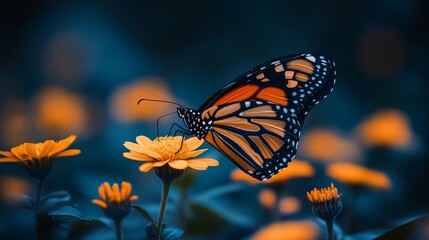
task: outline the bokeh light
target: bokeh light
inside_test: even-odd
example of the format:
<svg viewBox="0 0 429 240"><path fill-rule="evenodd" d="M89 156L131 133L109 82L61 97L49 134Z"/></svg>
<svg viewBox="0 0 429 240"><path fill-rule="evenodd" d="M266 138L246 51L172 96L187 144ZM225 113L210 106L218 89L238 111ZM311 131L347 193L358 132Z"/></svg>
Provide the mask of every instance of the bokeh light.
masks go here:
<svg viewBox="0 0 429 240"><path fill-rule="evenodd" d="M276 222L269 225L261 229L255 234L250 238L253 240L280 240L284 239L297 240L310 240L319 239L320 231L318 227L314 222L310 221L306 221L294 221Z"/></svg>

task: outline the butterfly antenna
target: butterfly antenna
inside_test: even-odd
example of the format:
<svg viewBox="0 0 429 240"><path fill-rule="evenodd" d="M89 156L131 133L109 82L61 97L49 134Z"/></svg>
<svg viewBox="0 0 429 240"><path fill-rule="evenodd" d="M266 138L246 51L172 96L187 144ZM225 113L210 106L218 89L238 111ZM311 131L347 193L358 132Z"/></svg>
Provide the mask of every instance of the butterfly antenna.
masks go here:
<svg viewBox="0 0 429 240"><path fill-rule="evenodd" d="M174 104L179 106L183 106L181 105L180 104L176 102L163 100L155 99L142 98L137 102L138 106L142 101L145 101L158 102L165 103Z"/></svg>
<svg viewBox="0 0 429 240"><path fill-rule="evenodd" d="M174 111L163 115L158 118L156 123L157 127L157 136L159 139L159 123L160 119L170 115L176 113L176 111Z"/></svg>

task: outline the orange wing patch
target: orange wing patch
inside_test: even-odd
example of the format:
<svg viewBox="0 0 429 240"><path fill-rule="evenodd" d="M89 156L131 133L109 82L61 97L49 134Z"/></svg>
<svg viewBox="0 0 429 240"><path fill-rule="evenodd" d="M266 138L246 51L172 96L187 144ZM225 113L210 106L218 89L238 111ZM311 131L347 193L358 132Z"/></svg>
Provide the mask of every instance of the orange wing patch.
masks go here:
<svg viewBox="0 0 429 240"><path fill-rule="evenodd" d="M227 146L224 141L220 139L217 135L213 135L212 132L208 132L208 133L205 137L205 141L209 142L209 143L221 152L228 156L235 162L241 166L244 169L248 171L253 172L255 171L255 168L253 167L245 161L244 162L243 158L238 155L233 151L232 152L231 147Z"/></svg>
<svg viewBox="0 0 429 240"><path fill-rule="evenodd" d="M309 75L297 72L295 75L295 79L299 81L306 82L308 81L309 77Z"/></svg>
<svg viewBox="0 0 429 240"><path fill-rule="evenodd" d="M281 139L272 135L268 134L263 134L262 136L264 139L270 146L274 152L278 151L282 147L284 146L285 142Z"/></svg>
<svg viewBox="0 0 429 240"><path fill-rule="evenodd" d="M278 65L275 67L275 71L277 72L281 72L285 70L284 69L283 65Z"/></svg>
<svg viewBox="0 0 429 240"><path fill-rule="evenodd" d="M288 105L288 101L287 99L284 91L278 88L274 87L268 87L263 89L257 94L257 96L256 97L261 100L272 102L276 103L283 106L287 106Z"/></svg>
<svg viewBox="0 0 429 240"><path fill-rule="evenodd" d="M262 117L260 116L269 117L276 117L277 115L275 111L274 112L270 105L262 105L264 106L260 106L252 108L251 108L240 113L240 116L247 117Z"/></svg>
<svg viewBox="0 0 429 240"><path fill-rule="evenodd" d="M247 119L235 117L231 117L220 120L217 120L212 123L215 125L220 125L233 127L238 129L248 131L252 131L256 132L260 130L260 127L255 124L249 123Z"/></svg>
<svg viewBox="0 0 429 240"><path fill-rule="evenodd" d="M285 71L284 75L285 73L285 78L288 79L292 79L294 75L294 71Z"/></svg>
<svg viewBox="0 0 429 240"><path fill-rule="evenodd" d="M213 105L213 106L217 106L223 104L233 102L238 102L243 101L249 99L254 96L254 95L259 89L259 87L255 85L249 84L248 84L233 90L229 92L217 100Z"/></svg>
<svg viewBox="0 0 429 240"><path fill-rule="evenodd" d="M289 80L287 84L287 87L290 88L295 88L298 84L298 82L294 80Z"/></svg>
<svg viewBox="0 0 429 240"><path fill-rule="evenodd" d="M220 110L216 112L215 116L216 118L220 118L227 115L236 113L236 112L240 110L240 103L233 103L235 104L230 104L226 106L219 109Z"/></svg>
<svg viewBox="0 0 429 240"><path fill-rule="evenodd" d="M242 136L227 130L221 128L213 127L216 132L221 134L230 139L239 145L246 154L251 157L254 162L260 166L263 164L263 160L260 155L255 152L250 146L248 141Z"/></svg>
<svg viewBox="0 0 429 240"><path fill-rule="evenodd" d="M274 133L282 137L286 136L285 135L285 128L286 124L284 121L267 119L252 119L252 122L259 124L269 131ZM259 116L263 116L265 115L261 115Z"/></svg>
<svg viewBox="0 0 429 240"><path fill-rule="evenodd" d="M286 63L288 68L292 70L297 70L310 75L313 73L314 69L314 67L312 63L306 60L302 59L295 59L297 60L293 60Z"/></svg>
<svg viewBox="0 0 429 240"><path fill-rule="evenodd" d="M249 137L256 145L260 150L262 154L265 159L270 159L272 158L274 154L273 153L266 145L261 139L260 137L256 136L249 136Z"/></svg>
<svg viewBox="0 0 429 240"><path fill-rule="evenodd" d="M218 107L217 106L213 106L215 107L212 107L206 110L202 113L201 118L204 120L208 119L212 117L214 112L216 111Z"/></svg>

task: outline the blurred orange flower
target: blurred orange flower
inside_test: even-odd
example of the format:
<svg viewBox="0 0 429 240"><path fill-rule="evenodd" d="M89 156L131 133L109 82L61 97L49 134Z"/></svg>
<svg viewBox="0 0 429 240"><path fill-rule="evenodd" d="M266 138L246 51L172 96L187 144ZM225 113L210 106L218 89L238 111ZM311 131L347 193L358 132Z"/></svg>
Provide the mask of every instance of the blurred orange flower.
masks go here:
<svg viewBox="0 0 429 240"><path fill-rule="evenodd" d="M159 99L159 100L174 101L174 98L162 80L157 78L140 79L138 81L124 86L117 90L112 97L110 103L110 107L115 118L120 121L128 123L143 120L155 121L160 116L170 112L174 111L176 106L169 104L153 102L142 102L141 104L137 105L138 100L142 98Z"/></svg>
<svg viewBox="0 0 429 240"><path fill-rule="evenodd" d="M301 141L300 148L301 151L304 156L310 159L326 161L353 160L357 160L360 156L360 152L357 144L334 131L327 129L314 129L303 136Z"/></svg>
<svg viewBox="0 0 429 240"><path fill-rule="evenodd" d="M284 169L277 174L271 178L262 182L250 176L239 169L234 170L231 174L231 179L234 181L242 181L247 182L251 184L255 184L262 183L269 184L283 182L287 181L293 178L304 178L313 177L315 170L308 162L304 161L297 160L293 160L286 169Z"/></svg>
<svg viewBox="0 0 429 240"><path fill-rule="evenodd" d="M287 221L283 222L276 222L261 229L250 238L253 240L282 240L286 239L291 240L310 240L319 239L320 232L318 226L314 222L310 221Z"/></svg>
<svg viewBox="0 0 429 240"><path fill-rule="evenodd" d="M53 134L58 135L68 134L71 132L81 135L85 133L88 128L88 119L85 101L79 96L60 88L47 88L38 93L35 100L36 122L38 128L49 135Z"/></svg>
<svg viewBox="0 0 429 240"><path fill-rule="evenodd" d="M0 188L3 194L4 193L18 193L29 194L31 189L31 184L25 179L13 176L3 176L0 180Z"/></svg>
<svg viewBox="0 0 429 240"><path fill-rule="evenodd" d="M299 211L301 207L301 203L298 198L294 197L285 197L280 200L280 204L279 209L281 213L286 214L291 214L295 213Z"/></svg>
<svg viewBox="0 0 429 240"><path fill-rule="evenodd" d="M389 189L391 186L391 182L388 176L381 172L374 170L368 169L359 165L351 163L343 162L341 163L334 163L327 166L326 172L329 176L338 181L346 184L355 185L362 185L380 189Z"/></svg>
<svg viewBox="0 0 429 240"><path fill-rule="evenodd" d="M365 145L370 146L382 146L398 148L405 148L410 146L412 139L412 133L409 122L408 118L403 112L393 109L382 109L367 118L357 127L357 131L358 137Z"/></svg>
<svg viewBox="0 0 429 240"><path fill-rule="evenodd" d="M300 209L301 205L300 201L297 198L293 197L285 197L281 199L280 198L279 207L279 211L284 214L291 214L296 212ZM277 197L276 193L273 190L269 189L264 189L259 193L258 198L259 201L262 206L270 210L272 210L276 207Z"/></svg>
<svg viewBox="0 0 429 240"><path fill-rule="evenodd" d="M2 142L8 145L17 145L26 140L31 129L31 125L32 121L29 117L31 108L24 101L13 99L14 100L4 101L0 109L0 115L2 116L0 120L0 128L1 133L0 138Z"/></svg>

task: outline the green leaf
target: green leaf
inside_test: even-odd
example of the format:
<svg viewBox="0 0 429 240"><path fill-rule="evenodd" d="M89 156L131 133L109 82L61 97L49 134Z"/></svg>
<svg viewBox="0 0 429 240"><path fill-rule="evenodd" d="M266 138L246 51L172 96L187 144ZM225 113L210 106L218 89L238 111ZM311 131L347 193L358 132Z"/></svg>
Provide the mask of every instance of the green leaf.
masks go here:
<svg viewBox="0 0 429 240"><path fill-rule="evenodd" d="M146 235L149 240L158 240L158 232L155 225L150 223L146 225L145 230Z"/></svg>
<svg viewBox="0 0 429 240"><path fill-rule="evenodd" d="M184 232L183 230L177 228L163 227L163 228L160 240L178 240L183 238Z"/></svg>
<svg viewBox="0 0 429 240"><path fill-rule="evenodd" d="M71 196L69 192L65 191L57 191L52 193L51 193L42 198L41 203L43 207L46 211L51 212L55 210L57 210L71 203Z"/></svg>
<svg viewBox="0 0 429 240"><path fill-rule="evenodd" d="M141 215L146 219L153 225L155 224L153 219L152 218L148 213L146 210L141 207L137 205L132 205L133 208Z"/></svg>
<svg viewBox="0 0 429 240"><path fill-rule="evenodd" d="M57 224L62 224L66 222L79 221L88 221L91 219L86 218L82 213L75 208L71 206L65 206L49 214L54 219Z"/></svg>
<svg viewBox="0 0 429 240"><path fill-rule="evenodd" d="M429 215L424 215L406 223L389 230L381 235L375 238L375 240L379 240L398 239L409 239L410 236L423 225L429 223Z"/></svg>

